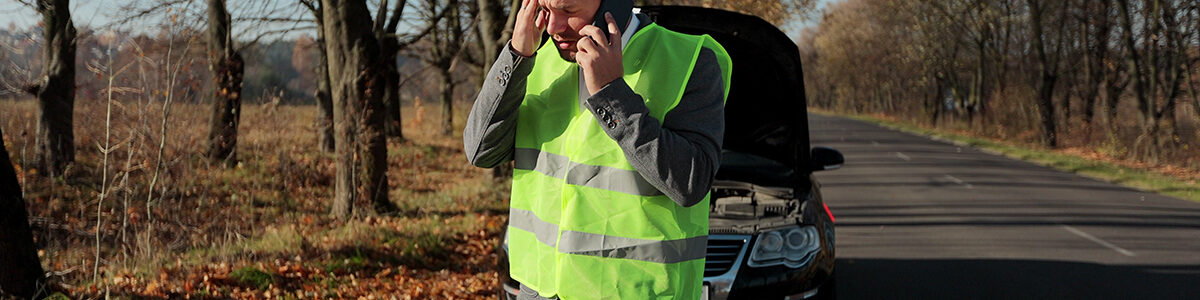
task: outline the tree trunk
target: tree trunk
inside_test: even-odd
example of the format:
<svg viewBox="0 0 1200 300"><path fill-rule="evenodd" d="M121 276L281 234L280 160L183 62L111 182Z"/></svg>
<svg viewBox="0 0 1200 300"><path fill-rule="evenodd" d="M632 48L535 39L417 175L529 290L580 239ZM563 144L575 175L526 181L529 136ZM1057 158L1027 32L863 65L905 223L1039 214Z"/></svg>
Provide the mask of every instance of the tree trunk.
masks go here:
<svg viewBox="0 0 1200 300"><path fill-rule="evenodd" d="M1156 137L1152 132L1152 128L1156 121L1154 120L1151 94L1154 90L1154 67L1144 64L1142 54L1138 48L1133 35L1134 25L1128 0L1117 0L1123 27L1122 40L1127 48L1127 55L1126 60L1134 82L1135 92L1138 103L1139 110L1143 115L1145 123L1144 132L1153 140L1151 145L1157 144ZM1152 54L1152 49L1147 47L1147 54ZM1148 27L1145 31L1151 31Z"/></svg>
<svg viewBox="0 0 1200 300"><path fill-rule="evenodd" d="M38 100L37 111L38 117L35 154L39 166L50 176L61 176L67 165L73 161L75 156L73 128L73 114L75 87L76 33L70 13L68 0L37 0L37 7L43 18L44 46L43 68L44 76L40 86L33 90Z"/></svg>
<svg viewBox="0 0 1200 300"><path fill-rule="evenodd" d="M1052 149L1058 146L1057 140L1056 115L1056 107L1053 102L1053 98L1054 88L1058 78L1043 71L1042 78L1042 83L1039 89L1039 100L1038 102L1040 115L1040 119L1043 129L1043 143Z"/></svg>
<svg viewBox="0 0 1200 300"><path fill-rule="evenodd" d="M211 123L207 156L211 159L223 162L227 167L236 164L236 154L237 134L241 108L241 92L244 69L244 62L240 54L235 50L230 32L230 16L226 9L225 0L208 0L208 49L210 68L213 74L213 87L211 92L213 104L213 112Z"/></svg>
<svg viewBox="0 0 1200 300"><path fill-rule="evenodd" d="M400 50L399 42L393 33L382 31L377 33L377 37L379 38L381 55L381 77L383 81L384 92L383 101L386 110L385 117L386 124L385 128L387 136L399 138L400 140L404 140L402 125L400 88L399 82L400 78L397 63L398 54Z"/></svg>
<svg viewBox="0 0 1200 300"><path fill-rule="evenodd" d="M453 97L455 85L453 79L450 69L452 67L445 67L439 69L442 81L441 88L443 103L443 108L442 113L444 122L443 127L443 134L447 136L453 135L454 128L453 125Z"/></svg>
<svg viewBox="0 0 1200 300"><path fill-rule="evenodd" d="M336 183L332 213L335 218L344 219L351 217L356 203L360 199L370 201L377 211L389 210L393 207L387 198L386 159L386 137L384 133L384 123L381 81L378 77L379 58L379 45L372 31L371 16L364 0L322 0L322 8L325 19L326 49L328 55L335 124L335 136L340 139L336 144Z"/></svg>
<svg viewBox="0 0 1200 300"><path fill-rule="evenodd" d="M0 298L10 295L23 299L39 299L45 296L43 292L39 292L40 279L43 278L43 271L36 253L36 249L27 217L26 207L13 165L9 158L9 154L4 146L3 136L0 132L0 250L0 270Z"/></svg>
<svg viewBox="0 0 1200 300"><path fill-rule="evenodd" d="M1041 63L1041 85L1039 89L1039 98L1038 103L1043 133L1042 140L1045 145L1052 148L1057 147L1056 108L1053 102L1054 87L1057 81L1057 59L1051 60L1045 44L1046 36L1043 28L1045 24L1044 20L1045 6L1037 0L1027 0L1030 7L1033 35L1032 45ZM1061 24L1063 20L1055 20Z"/></svg>
<svg viewBox="0 0 1200 300"><path fill-rule="evenodd" d="M510 8L510 12L505 19L500 19L504 14L506 0L477 0L477 7L479 23L477 27L481 38L477 39L482 50L482 63L480 77L486 76L486 72L500 53L501 49L509 39L511 32L509 28L513 26L509 23L515 22L515 13L519 10L520 0L507 1Z"/></svg>
<svg viewBox="0 0 1200 300"><path fill-rule="evenodd" d="M316 70L318 78L318 89L316 95L316 100L318 105L319 111L316 122L319 139L319 148L324 152L334 152L335 148L334 125L334 112L332 100L330 92L330 75L328 65L328 57L325 46L325 36L323 28L323 19L319 11L315 11L318 25L318 36L317 40L319 56L318 70Z"/></svg>

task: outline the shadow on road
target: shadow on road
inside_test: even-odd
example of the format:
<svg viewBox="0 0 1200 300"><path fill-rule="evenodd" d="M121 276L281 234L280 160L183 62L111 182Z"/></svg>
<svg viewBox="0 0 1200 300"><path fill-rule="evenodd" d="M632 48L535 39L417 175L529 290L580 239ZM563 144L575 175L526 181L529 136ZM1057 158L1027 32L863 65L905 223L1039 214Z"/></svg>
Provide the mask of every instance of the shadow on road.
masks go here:
<svg viewBox="0 0 1200 300"><path fill-rule="evenodd" d="M838 297L842 299L1195 299L1200 293L1200 265L1172 266L1137 265L1105 265L1089 263L1054 261L986 259L926 259L904 260L882 259L838 259L837 266Z"/></svg>

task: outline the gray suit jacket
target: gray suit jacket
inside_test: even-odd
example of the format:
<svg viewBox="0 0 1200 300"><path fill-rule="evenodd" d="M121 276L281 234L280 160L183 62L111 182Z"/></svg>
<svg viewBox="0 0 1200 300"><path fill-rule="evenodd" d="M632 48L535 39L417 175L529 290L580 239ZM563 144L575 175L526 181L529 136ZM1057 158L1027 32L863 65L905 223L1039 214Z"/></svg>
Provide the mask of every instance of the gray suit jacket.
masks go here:
<svg viewBox="0 0 1200 300"><path fill-rule="evenodd" d="M663 124L651 117L641 95L636 94L623 79L616 80L580 104L582 109L593 112L605 111L617 126L601 126L621 147L627 159L644 179L679 205L687 207L697 204L707 195L719 164L724 127L724 84L720 67L713 52L703 48L679 104L665 116ZM498 58L490 70L468 118L463 139L466 155L473 165L490 168L512 160L519 107L524 98L527 77L536 63L534 57L524 57L512 51L510 46ZM652 22L647 16L637 13L642 28Z"/></svg>

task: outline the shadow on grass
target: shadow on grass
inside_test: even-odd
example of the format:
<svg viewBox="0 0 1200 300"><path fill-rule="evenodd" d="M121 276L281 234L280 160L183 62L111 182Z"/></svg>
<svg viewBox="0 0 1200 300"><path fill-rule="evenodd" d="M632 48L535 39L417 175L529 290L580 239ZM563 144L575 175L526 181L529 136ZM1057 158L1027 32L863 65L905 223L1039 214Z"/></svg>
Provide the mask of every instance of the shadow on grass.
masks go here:
<svg viewBox="0 0 1200 300"><path fill-rule="evenodd" d="M414 218L439 217L443 218L458 217L472 214L495 215L507 215L508 211L507 207L503 208L490 207L480 207L475 209L465 210L437 210L411 209L399 210L395 212L388 214L389 216L398 217Z"/></svg>
<svg viewBox="0 0 1200 300"><path fill-rule="evenodd" d="M456 248L468 244L466 240L459 238L440 237L432 235L407 236L404 243L393 243L394 247L383 247L379 245L367 246L347 246L329 250L320 255L328 257L323 266L324 271L336 274L360 273L373 274L392 267L403 266L409 269L416 270L436 271L445 270L473 270L479 272L494 269L496 265L490 260L474 260L456 256L463 255L456 252Z"/></svg>

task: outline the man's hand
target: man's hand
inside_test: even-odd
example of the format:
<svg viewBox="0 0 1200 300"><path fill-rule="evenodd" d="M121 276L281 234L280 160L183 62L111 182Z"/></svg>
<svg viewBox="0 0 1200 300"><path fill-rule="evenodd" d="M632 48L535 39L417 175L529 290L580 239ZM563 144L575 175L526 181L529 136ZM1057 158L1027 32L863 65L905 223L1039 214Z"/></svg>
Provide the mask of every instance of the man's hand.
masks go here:
<svg viewBox="0 0 1200 300"><path fill-rule="evenodd" d="M541 43L541 35L548 23L548 13L539 7L538 0L523 0L523 4L517 14L511 45L514 51L523 56L529 57L534 55Z"/></svg>
<svg viewBox="0 0 1200 300"><path fill-rule="evenodd" d="M588 91L592 94L596 94L606 85L622 77L624 73L622 61L621 33L611 13L606 12L605 17L608 24L608 33L593 25L588 25L579 32L584 36L577 43L579 51L576 55L576 60L583 70Z"/></svg>

